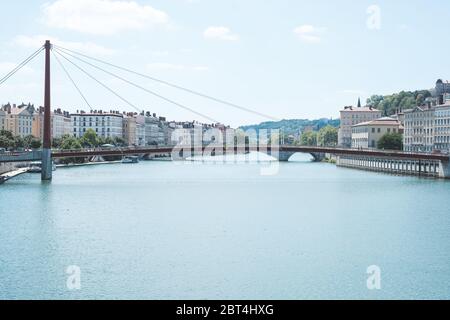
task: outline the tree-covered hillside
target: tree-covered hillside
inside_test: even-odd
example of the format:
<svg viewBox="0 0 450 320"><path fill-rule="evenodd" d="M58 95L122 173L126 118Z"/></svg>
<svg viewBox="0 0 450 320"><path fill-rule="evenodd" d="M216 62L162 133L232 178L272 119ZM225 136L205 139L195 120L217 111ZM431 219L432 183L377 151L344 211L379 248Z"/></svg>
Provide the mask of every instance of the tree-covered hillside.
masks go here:
<svg viewBox="0 0 450 320"><path fill-rule="evenodd" d="M283 120L276 122L264 122L257 125L243 126L239 128L245 131L251 129L259 130L262 129L268 129L266 130L277 129L283 131L284 134L289 135L297 135L306 127L312 127L317 131L329 125L335 127L340 127L340 120L322 119L317 120L297 119L290 120Z"/></svg>
<svg viewBox="0 0 450 320"><path fill-rule="evenodd" d="M374 95L367 100L367 104L372 106L377 109L382 110L384 115L388 115L387 116L395 114L397 110L401 109L404 110L413 108L416 106L421 106L425 101L425 99L431 97L432 93L428 90L418 90L413 92L409 91L402 91L402 92L390 95Z"/></svg>

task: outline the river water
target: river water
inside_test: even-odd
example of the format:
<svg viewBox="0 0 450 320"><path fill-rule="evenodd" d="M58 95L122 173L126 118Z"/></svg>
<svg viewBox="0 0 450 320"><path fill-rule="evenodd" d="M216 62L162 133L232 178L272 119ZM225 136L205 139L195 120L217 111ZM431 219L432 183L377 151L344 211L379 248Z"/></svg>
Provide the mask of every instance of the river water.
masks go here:
<svg viewBox="0 0 450 320"><path fill-rule="evenodd" d="M261 175L262 163L240 163L230 164L202 163L143 162L135 165L115 164L62 169L56 170L52 183L41 183L39 175L27 174L0 186L0 299L347 299L450 299L450 182L388 175L342 168L328 164L308 162L302 155L293 162L281 164L276 175ZM374 265L380 269L380 290L369 290L367 268ZM77 266L80 290L75 290L67 284L69 266Z"/></svg>

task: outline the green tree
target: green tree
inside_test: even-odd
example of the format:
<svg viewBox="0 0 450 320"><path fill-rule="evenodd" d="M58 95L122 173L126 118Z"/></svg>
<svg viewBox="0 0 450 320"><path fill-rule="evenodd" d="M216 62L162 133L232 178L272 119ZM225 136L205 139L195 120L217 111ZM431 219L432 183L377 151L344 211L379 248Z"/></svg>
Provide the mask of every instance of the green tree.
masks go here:
<svg viewBox="0 0 450 320"><path fill-rule="evenodd" d="M300 141L301 145L308 146L317 146L317 136L318 136L317 132L306 132L301 135Z"/></svg>
<svg viewBox="0 0 450 320"><path fill-rule="evenodd" d="M1 130L0 132L0 136L3 136L7 138L12 140L14 138L13 134L9 131L5 130Z"/></svg>
<svg viewBox="0 0 450 320"><path fill-rule="evenodd" d="M334 127L330 126L326 126L319 131L317 139L320 146L325 147L333 147L337 145L338 143L338 129Z"/></svg>
<svg viewBox="0 0 450 320"><path fill-rule="evenodd" d="M63 150L79 150L83 148L81 143L80 140L74 137L68 136L64 136L66 137L63 137L60 145L60 149ZM64 158L66 159L61 159L61 163L67 164L74 163L82 163L86 160L83 158Z"/></svg>
<svg viewBox="0 0 450 320"><path fill-rule="evenodd" d="M2 135L0 135L0 148L6 148L4 149L10 148L12 144L12 140L7 138L6 136Z"/></svg>
<svg viewBox="0 0 450 320"><path fill-rule="evenodd" d="M37 149L41 148L42 144L42 143L39 139L35 138L33 138L30 143L29 147L31 147L33 149Z"/></svg>
<svg viewBox="0 0 450 320"><path fill-rule="evenodd" d="M396 113L400 109L409 109L414 107L418 105L420 106L425 102L426 98L431 97L431 92L427 90L419 90L414 92L408 91L403 91L390 95L383 96L379 95L374 95L367 100L367 104L377 109L382 111L386 115L391 115Z"/></svg>
<svg viewBox="0 0 450 320"><path fill-rule="evenodd" d="M67 137L61 141L60 149L65 150L78 150L82 149L82 145L79 140L73 137Z"/></svg>
<svg viewBox="0 0 450 320"><path fill-rule="evenodd" d="M378 146L377 144L378 149L391 150L403 150L403 138L402 134L398 133L386 133L386 134L382 136L378 142Z"/></svg>
<svg viewBox="0 0 450 320"><path fill-rule="evenodd" d="M82 138L81 136L80 142L83 146L90 147L95 147L99 146L101 141L100 140L97 134L93 129L89 128L90 129L87 129L83 136Z"/></svg>
<svg viewBox="0 0 450 320"><path fill-rule="evenodd" d="M416 105L419 106L423 105L425 101L425 95L422 93L421 93L417 95L416 100Z"/></svg>
<svg viewBox="0 0 450 320"><path fill-rule="evenodd" d="M24 148L25 146L25 144L24 139L19 136L15 136L12 141L13 141L13 143L12 147L15 149Z"/></svg>
<svg viewBox="0 0 450 320"><path fill-rule="evenodd" d="M35 137L31 135L29 135L23 138L23 144L25 148L30 148L31 146L32 141L36 138Z"/></svg>
<svg viewBox="0 0 450 320"><path fill-rule="evenodd" d="M115 137L113 140L114 143L113 144L117 146L124 146L125 144L125 140L123 138L119 137Z"/></svg>

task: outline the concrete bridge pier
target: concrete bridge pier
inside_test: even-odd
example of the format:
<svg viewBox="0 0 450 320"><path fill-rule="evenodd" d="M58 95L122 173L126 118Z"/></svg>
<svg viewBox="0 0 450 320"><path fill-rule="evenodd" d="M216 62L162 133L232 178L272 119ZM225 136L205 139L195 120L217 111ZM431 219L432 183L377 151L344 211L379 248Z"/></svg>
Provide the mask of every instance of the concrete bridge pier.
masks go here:
<svg viewBox="0 0 450 320"><path fill-rule="evenodd" d="M439 177L442 178L446 179L450 179L450 157L448 161L441 161L439 167Z"/></svg>
<svg viewBox="0 0 450 320"><path fill-rule="evenodd" d="M42 151L41 178L43 181L47 181L52 180L52 166L53 166L51 153L51 149L46 148Z"/></svg>
<svg viewBox="0 0 450 320"><path fill-rule="evenodd" d="M292 155L296 153L296 152L277 151L275 151L274 152L270 151L269 150L268 155L276 159L281 162L288 162Z"/></svg>
<svg viewBox="0 0 450 320"><path fill-rule="evenodd" d="M314 161L315 162L322 162L326 157L325 153L311 153L312 157L313 155Z"/></svg>

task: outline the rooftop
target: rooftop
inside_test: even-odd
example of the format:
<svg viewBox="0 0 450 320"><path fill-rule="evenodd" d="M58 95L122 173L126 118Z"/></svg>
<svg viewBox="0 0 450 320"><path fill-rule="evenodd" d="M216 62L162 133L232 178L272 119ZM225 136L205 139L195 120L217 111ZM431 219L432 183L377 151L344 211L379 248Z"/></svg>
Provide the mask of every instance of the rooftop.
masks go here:
<svg viewBox="0 0 450 320"><path fill-rule="evenodd" d="M400 127L401 123L399 120L389 117L383 117L372 121L366 122L361 123L353 126L354 127L366 126L373 125L384 126L382 125L395 126L399 125Z"/></svg>
<svg viewBox="0 0 450 320"><path fill-rule="evenodd" d="M340 111L343 112L381 112L381 110L376 109L370 106L360 107L359 108L357 107L347 106L349 107L344 107L344 109Z"/></svg>
<svg viewBox="0 0 450 320"><path fill-rule="evenodd" d="M124 115L120 113L110 112L78 112L76 113L72 113L69 115L74 116L112 116L124 118Z"/></svg>
<svg viewBox="0 0 450 320"><path fill-rule="evenodd" d="M450 107L450 103L447 103L442 105L438 105L434 108L436 109L445 108L449 108Z"/></svg>

